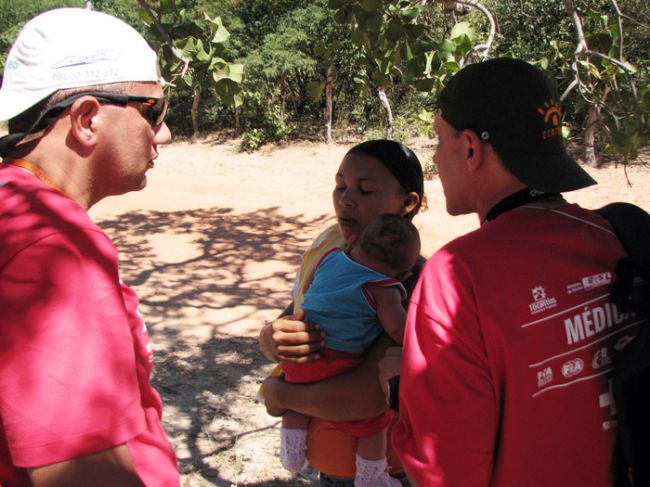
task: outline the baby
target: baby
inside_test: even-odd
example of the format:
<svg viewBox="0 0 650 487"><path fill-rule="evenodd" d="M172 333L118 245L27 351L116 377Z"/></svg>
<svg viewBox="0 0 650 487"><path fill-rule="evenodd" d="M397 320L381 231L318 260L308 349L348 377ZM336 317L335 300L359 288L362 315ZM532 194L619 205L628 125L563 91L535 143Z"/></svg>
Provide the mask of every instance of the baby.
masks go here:
<svg viewBox="0 0 650 487"><path fill-rule="evenodd" d="M307 364L281 363L287 382L312 382L336 375L356 366L361 362L366 351L383 330L396 342L401 344L406 315L402 302L406 297L406 292L401 282L407 278L420 253L420 239L417 230L410 221L400 216L386 214L373 219L357 239L350 241L346 252L336 248L324 255L305 285L308 289L302 307L305 312L305 322L317 323L325 333L325 347L320 351L321 359ZM387 412L378 417L360 421L335 423L336 427L356 435L358 439L355 486L389 486L402 484L388 475L385 455L387 428L393 413ZM281 434L281 462L288 470L299 471L305 462L306 438L310 417L288 410L283 416Z"/></svg>

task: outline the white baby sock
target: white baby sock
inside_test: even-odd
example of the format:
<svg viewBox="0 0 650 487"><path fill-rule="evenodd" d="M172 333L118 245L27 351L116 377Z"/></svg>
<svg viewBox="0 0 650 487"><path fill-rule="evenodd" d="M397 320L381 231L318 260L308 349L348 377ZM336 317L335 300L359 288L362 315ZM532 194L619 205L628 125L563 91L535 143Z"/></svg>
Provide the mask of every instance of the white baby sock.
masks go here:
<svg viewBox="0 0 650 487"><path fill-rule="evenodd" d="M292 472L299 472L305 463L305 456L307 436L307 429L292 429L281 427L280 432L281 436L280 449L280 460L284 468Z"/></svg>
<svg viewBox="0 0 650 487"><path fill-rule="evenodd" d="M356 474L354 482L355 487L402 487L401 481L392 477L388 474L388 467L386 458L378 460L371 460L365 459L357 455L356 458Z"/></svg>

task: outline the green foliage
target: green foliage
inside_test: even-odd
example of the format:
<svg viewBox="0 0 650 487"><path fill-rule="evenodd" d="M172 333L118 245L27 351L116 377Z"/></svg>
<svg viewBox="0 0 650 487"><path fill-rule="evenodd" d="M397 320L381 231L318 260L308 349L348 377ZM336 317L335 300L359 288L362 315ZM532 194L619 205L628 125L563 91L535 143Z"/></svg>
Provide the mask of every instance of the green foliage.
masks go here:
<svg viewBox="0 0 650 487"><path fill-rule="evenodd" d="M258 149L267 142L267 139L263 129L253 128L243 133L241 140L240 145L241 150L245 151L250 152L254 151Z"/></svg>
<svg viewBox="0 0 650 487"><path fill-rule="evenodd" d="M476 8L456 19L444 14L441 3L408 0L163 0L147 3L156 9L154 14L170 34L179 53L190 60L189 68L170 93L171 106L169 120L177 134L191 133L190 108L199 95L201 102L195 111L206 131L234 125L236 105L245 148L251 149L269 141L290 139L322 120L327 69L333 73L334 126L369 135L386 120L386 113L376 101L377 87L383 87L393 107L397 137L430 132L434 97L450 76L463 65L474 60L477 45L486 41L489 23ZM612 0L573 0L583 24L588 48L602 55L579 55L575 65L583 84L567 93L564 125L578 135L593 105L599 107L602 124L599 133L600 148L630 159L648 142L650 111L650 38L647 20L650 16L650 3L646 0L617 0L623 14L624 53L620 60L619 45L621 34ZM511 56L523 58L541 67L557 80L561 94L576 76L572 66L576 48L576 34L563 0L483 0L483 4L494 14L497 30L489 56ZM149 19L133 8L139 0L93 0L94 7L125 19L162 52L161 63L168 80L183 67ZM6 54L20 27L28 18L46 9L66 5L83 6L84 1L4 0L0 4L0 49Z"/></svg>
<svg viewBox="0 0 650 487"><path fill-rule="evenodd" d="M586 44L591 53L582 52L577 55L575 66L580 82L564 102L566 122L576 128L584 126L590 110L597 109L600 114L599 136L600 148L611 154L622 156L626 160L635 158L639 148L647 144L648 123L650 113L641 100L649 79L648 63L650 48L650 39L647 26L633 21L634 18L645 22L650 16L650 4L637 0L621 0L619 5L624 14L624 56L617 63L621 34L611 0L575 0L575 5L583 25ZM506 0L493 3L501 27L497 42L497 52L527 59L540 66L556 79L561 93L565 91L577 76L572 67L577 43L576 34L563 2L552 0ZM635 86L639 92L638 103L634 95Z"/></svg>
<svg viewBox="0 0 650 487"><path fill-rule="evenodd" d="M268 105L265 98L261 92L245 92L244 103L245 112L250 115L244 119L246 128L242 136L241 148L248 151L255 150L261 146L269 142L282 142L288 140L296 133L297 129L296 125L288 122L286 116L277 105Z"/></svg>
<svg viewBox="0 0 650 487"><path fill-rule="evenodd" d="M242 103L240 88L245 70L242 64L230 62L226 45L230 35L219 16L213 17L207 13L178 7L174 0L167 0L160 3L158 14L164 31L168 33L173 42L173 47L159 37L156 43L160 54L163 77L174 80L179 75L181 81L194 92L211 86L223 102L229 106L236 107ZM152 34L156 34L157 30L154 24L150 22L149 27ZM189 69L185 69L186 63Z"/></svg>
<svg viewBox="0 0 650 487"><path fill-rule="evenodd" d="M84 7L84 0L3 0L0 3L0 70L4 71L5 60L19 32L28 20L43 12L56 8L67 7Z"/></svg>

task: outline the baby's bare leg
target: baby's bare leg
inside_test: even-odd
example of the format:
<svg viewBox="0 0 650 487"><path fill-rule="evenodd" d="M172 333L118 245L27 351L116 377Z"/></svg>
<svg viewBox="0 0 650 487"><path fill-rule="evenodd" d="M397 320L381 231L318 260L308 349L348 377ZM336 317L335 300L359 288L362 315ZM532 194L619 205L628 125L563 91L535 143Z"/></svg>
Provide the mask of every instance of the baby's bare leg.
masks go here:
<svg viewBox="0 0 650 487"><path fill-rule="evenodd" d="M384 430L379 433L371 436L361 437L358 440L357 452L360 457L369 460L378 460L383 458L386 456L387 430Z"/></svg>
<svg viewBox="0 0 650 487"><path fill-rule="evenodd" d="M282 427L290 429L306 429L309 427L310 417L301 413L291 410L287 410L282 417Z"/></svg>

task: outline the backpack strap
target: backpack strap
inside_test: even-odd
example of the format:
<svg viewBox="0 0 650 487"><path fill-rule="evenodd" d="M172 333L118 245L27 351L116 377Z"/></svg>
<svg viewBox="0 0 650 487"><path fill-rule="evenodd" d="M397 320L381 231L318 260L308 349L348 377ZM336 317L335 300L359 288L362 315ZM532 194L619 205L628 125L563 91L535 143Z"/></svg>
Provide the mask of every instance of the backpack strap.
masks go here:
<svg viewBox="0 0 650 487"><path fill-rule="evenodd" d="M648 460L650 456L650 328L647 321L650 309L650 215L637 206L627 203L612 203L597 211L610 222L628 255L618 262L616 268L616 279L611 288L611 299L621 311L635 313L642 319L646 317L646 324L640 327L638 335L614 356L615 366L611 381L617 420L617 441L613 461L613 480L616 487L634 487L650 485L650 466Z"/></svg>
<svg viewBox="0 0 650 487"><path fill-rule="evenodd" d="M610 222L615 232L621 241L628 255L640 264L646 265L650 264L650 214L638 206L629 203L621 202L615 202L607 205L596 211Z"/></svg>
<svg viewBox="0 0 650 487"><path fill-rule="evenodd" d="M646 314L650 314L650 214L639 207L628 203L619 202L610 204L596 211L609 221L627 253L626 257L617 262L616 271L617 278L611 289L612 301L624 312L634 312ZM645 285L638 286L638 276L645 280Z"/></svg>

